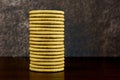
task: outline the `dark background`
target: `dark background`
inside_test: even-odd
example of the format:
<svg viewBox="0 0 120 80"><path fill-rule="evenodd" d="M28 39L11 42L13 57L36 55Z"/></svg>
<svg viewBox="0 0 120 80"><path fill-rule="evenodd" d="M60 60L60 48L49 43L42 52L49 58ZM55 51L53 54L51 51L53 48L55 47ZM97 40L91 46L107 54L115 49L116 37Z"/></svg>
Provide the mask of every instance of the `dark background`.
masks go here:
<svg viewBox="0 0 120 80"><path fill-rule="evenodd" d="M46 9L50 9L61 10L65 11L65 56L67 57L96 56L111 56L116 57L120 55L120 0L0 0L0 56L10 56L14 57L21 56L29 56L29 49L28 51L29 45L29 18L29 11L33 9L41 9L39 10Z"/></svg>

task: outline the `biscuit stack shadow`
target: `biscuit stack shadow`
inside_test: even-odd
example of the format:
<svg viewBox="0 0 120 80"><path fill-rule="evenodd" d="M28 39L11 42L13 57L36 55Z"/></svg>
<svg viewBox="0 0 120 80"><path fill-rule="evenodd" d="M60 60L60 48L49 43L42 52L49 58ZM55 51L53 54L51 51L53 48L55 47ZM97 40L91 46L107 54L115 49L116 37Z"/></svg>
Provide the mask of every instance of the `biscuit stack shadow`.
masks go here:
<svg viewBox="0 0 120 80"><path fill-rule="evenodd" d="M29 40L30 48L29 46L30 54L30 65L29 69L32 71L45 72L54 72L63 71L64 69L64 13L63 11L53 10L31 10L29 13L29 21L30 29L29 27L30 33Z"/></svg>

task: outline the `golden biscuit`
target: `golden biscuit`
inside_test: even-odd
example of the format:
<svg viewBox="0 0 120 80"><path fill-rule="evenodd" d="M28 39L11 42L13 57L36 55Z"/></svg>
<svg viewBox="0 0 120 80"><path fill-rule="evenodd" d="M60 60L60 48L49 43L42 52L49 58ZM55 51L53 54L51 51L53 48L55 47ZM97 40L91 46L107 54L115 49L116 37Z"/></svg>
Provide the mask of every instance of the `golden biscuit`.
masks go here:
<svg viewBox="0 0 120 80"><path fill-rule="evenodd" d="M30 21L64 21L64 18L29 18Z"/></svg>
<svg viewBox="0 0 120 80"><path fill-rule="evenodd" d="M30 44L30 47L37 48L41 48L45 49L43 48L49 49L53 49L64 48L64 45L43 45L45 46L38 45L34 45Z"/></svg>
<svg viewBox="0 0 120 80"><path fill-rule="evenodd" d="M64 32L56 32L44 31L30 31L30 34L42 34L46 35L44 34L49 35L62 35L60 34L64 35Z"/></svg>
<svg viewBox="0 0 120 80"><path fill-rule="evenodd" d="M40 27L47 28L64 28L64 25L45 25L33 24L29 24L30 28L42 28Z"/></svg>
<svg viewBox="0 0 120 80"><path fill-rule="evenodd" d="M36 65L30 64L31 67L44 69L53 69L60 68L64 68L64 64L60 65L55 65L51 66L53 65L47 66Z"/></svg>
<svg viewBox="0 0 120 80"><path fill-rule="evenodd" d="M28 13L31 14L39 14L37 13L41 14L45 14L43 13L50 14L64 14L64 11L59 11L61 10L57 11L59 10L32 10Z"/></svg>
<svg viewBox="0 0 120 80"><path fill-rule="evenodd" d="M30 35L31 38L36 37L42 37L47 38L47 37L60 38L64 38L64 35L36 35L30 34Z"/></svg>
<svg viewBox="0 0 120 80"><path fill-rule="evenodd" d="M44 69L31 67L29 69L32 71L45 72L56 72L63 71L65 69L63 68L51 69Z"/></svg>
<svg viewBox="0 0 120 80"><path fill-rule="evenodd" d="M34 51L64 51L64 48L51 49L40 48L36 48L30 47L29 50Z"/></svg>
<svg viewBox="0 0 120 80"><path fill-rule="evenodd" d="M31 21L28 23L33 24L52 24L55 25L53 24L58 25L64 25L64 22L58 21Z"/></svg>
<svg viewBox="0 0 120 80"><path fill-rule="evenodd" d="M33 42L63 42L64 40L64 38L59 38L47 37L30 37L29 40Z"/></svg>
<svg viewBox="0 0 120 80"><path fill-rule="evenodd" d="M64 18L64 15L56 14L30 14L32 15L28 15L32 18L36 18L34 17L39 18L39 17L42 18Z"/></svg>
<svg viewBox="0 0 120 80"><path fill-rule="evenodd" d="M30 61L30 65L31 64L35 65L40 66L38 65L43 66L48 66L46 65L50 66L55 65L53 66L57 65L55 66L60 65L64 64L64 61L52 62L48 62L42 61L44 62L39 61L41 62Z"/></svg>
<svg viewBox="0 0 120 80"><path fill-rule="evenodd" d="M39 24L60 24L61 25L65 23L61 21L31 21L28 23L32 24L36 24L34 23Z"/></svg>
<svg viewBox="0 0 120 80"><path fill-rule="evenodd" d="M60 44L64 44L64 42L39 42L29 41L30 44L41 44L45 45L43 44L48 45L53 45L58 44L56 45Z"/></svg>
<svg viewBox="0 0 120 80"><path fill-rule="evenodd" d="M30 57L30 60L33 61L39 62L40 61L44 61L42 62L49 61L64 61L65 60L63 56L63 58L58 58L48 59L36 58Z"/></svg>
<svg viewBox="0 0 120 80"><path fill-rule="evenodd" d="M30 55L28 55L32 58L44 58L42 59L46 58L44 59L50 59L59 58L63 58L64 56L64 54L60 55L50 56L51 55L46 56L48 55L35 55L30 52Z"/></svg>
<svg viewBox="0 0 120 80"><path fill-rule="evenodd" d="M29 28L30 31L55 31L59 32L60 31L64 31L64 28Z"/></svg>
<svg viewBox="0 0 120 80"><path fill-rule="evenodd" d="M52 52L40 52L30 51L30 54L41 55L39 54L46 55L51 55L49 54L54 55L59 54L57 55L61 54L64 54L64 51L54 52L56 51Z"/></svg>
<svg viewBox="0 0 120 80"><path fill-rule="evenodd" d="M51 42L55 42L64 41L64 38L55 38L51 39L43 38L31 38L30 36L29 40L31 41L35 41L38 42L39 41L44 42L42 41L47 42L45 41Z"/></svg>

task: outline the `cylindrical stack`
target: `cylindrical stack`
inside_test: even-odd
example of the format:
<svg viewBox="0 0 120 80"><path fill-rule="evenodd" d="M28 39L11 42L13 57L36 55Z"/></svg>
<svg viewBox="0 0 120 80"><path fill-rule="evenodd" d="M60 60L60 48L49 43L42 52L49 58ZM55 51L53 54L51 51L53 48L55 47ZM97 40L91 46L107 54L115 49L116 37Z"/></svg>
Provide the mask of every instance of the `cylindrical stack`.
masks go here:
<svg viewBox="0 0 120 80"><path fill-rule="evenodd" d="M54 72L63 71L64 69L64 13L63 11L53 10L31 10L29 13L30 26L29 30L30 30L29 42L30 46L29 48L30 52L30 65L29 69L32 71L45 72Z"/></svg>

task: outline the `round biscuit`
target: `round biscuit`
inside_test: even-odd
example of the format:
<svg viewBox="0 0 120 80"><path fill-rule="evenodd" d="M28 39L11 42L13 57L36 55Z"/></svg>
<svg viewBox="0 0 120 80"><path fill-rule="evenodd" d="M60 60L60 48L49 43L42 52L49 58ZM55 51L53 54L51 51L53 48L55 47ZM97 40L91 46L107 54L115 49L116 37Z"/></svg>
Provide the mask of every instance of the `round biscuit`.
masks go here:
<svg viewBox="0 0 120 80"><path fill-rule="evenodd" d="M36 18L34 17L39 18L37 17L42 18L64 18L64 15L58 14L32 14L28 16L31 18Z"/></svg>
<svg viewBox="0 0 120 80"><path fill-rule="evenodd" d="M47 36L47 38L51 37L56 38L64 38L64 35L35 35L31 34L28 36L32 38L33 37L42 37L46 38Z"/></svg>
<svg viewBox="0 0 120 80"><path fill-rule="evenodd" d="M64 64L60 65L55 65L51 66L50 64L50 66L46 66L36 65L30 64L29 66L31 67L44 69L53 69L60 68L64 68Z"/></svg>
<svg viewBox="0 0 120 80"><path fill-rule="evenodd" d="M32 67L28 68L32 71L43 72L55 72L64 71L64 68L52 69L41 69Z"/></svg>
<svg viewBox="0 0 120 80"><path fill-rule="evenodd" d="M64 61L54 62L44 62L46 61L40 62L30 61L30 65L31 64L39 66L50 66L55 65L53 66L57 65L61 65L64 64Z"/></svg>
<svg viewBox="0 0 120 80"><path fill-rule="evenodd" d="M31 28L30 26L29 30L31 31L35 31L33 30L38 31L58 31L56 32L60 31L64 31L64 28Z"/></svg>
<svg viewBox="0 0 120 80"><path fill-rule="evenodd" d="M47 45L42 46L40 45L32 45L31 43L30 47L37 48L41 48L45 49L43 48L49 49L53 49L64 48L64 45L57 45L53 46L49 45L45 46Z"/></svg>
<svg viewBox="0 0 120 80"><path fill-rule="evenodd" d="M55 58L56 57L60 57L60 58L64 57L64 53L58 54L50 54L52 53L44 54L45 53L41 54L43 53L39 54L33 54L30 50L30 55L28 56L37 58L46 57L46 58L48 57L52 58L51 57Z"/></svg>
<svg viewBox="0 0 120 80"><path fill-rule="evenodd" d="M47 24L60 25L64 25L64 22L60 21L31 21L28 23L33 24Z"/></svg>
<svg viewBox="0 0 120 80"><path fill-rule="evenodd" d="M39 14L37 13L41 14L45 14L43 13L50 14L64 14L64 11L56 10L32 10L28 13L31 14Z"/></svg>
<svg viewBox="0 0 120 80"><path fill-rule="evenodd" d="M49 28L64 28L64 25L42 25L34 24L30 24L28 25L32 28L38 28L43 27L46 28L44 27Z"/></svg>
<svg viewBox="0 0 120 80"><path fill-rule="evenodd" d="M40 44L45 45L57 45L61 44L60 45L65 43L63 42L39 42L29 41L29 44L33 44L40 45L38 44L42 45Z"/></svg>
<svg viewBox="0 0 120 80"><path fill-rule="evenodd" d="M64 18L29 18L29 21L64 21Z"/></svg>
<svg viewBox="0 0 120 80"><path fill-rule="evenodd" d="M31 38L30 36L29 40L32 41L37 41L35 42L40 41L45 41L43 42L49 41L47 42L52 41L54 42L55 40L56 42L59 41L64 41L64 38L56 38L52 39L42 38Z"/></svg>
<svg viewBox="0 0 120 80"><path fill-rule="evenodd" d="M62 35L60 34L64 35L64 32L55 32L43 31L30 31L30 34L41 34L46 35L44 34L49 35Z"/></svg>
<svg viewBox="0 0 120 80"><path fill-rule="evenodd" d="M47 59L37 58L30 57L31 62L32 61L37 61L35 62L39 61L37 62L42 61L64 61L65 60L64 57L62 58L51 59Z"/></svg>
<svg viewBox="0 0 120 80"><path fill-rule="evenodd" d="M32 51L64 51L64 48L51 49L40 48L36 48L30 47L29 50Z"/></svg>
<svg viewBox="0 0 120 80"><path fill-rule="evenodd" d="M64 54L64 51L54 52L56 51L52 52L42 52L30 51L30 54L36 54L37 55L41 54L46 55L51 55L49 54L54 55Z"/></svg>
<svg viewBox="0 0 120 80"><path fill-rule="evenodd" d="M53 56L41 55L35 55L31 53L30 54L29 56L32 58L38 58L49 59L60 58L64 58L64 54L60 55Z"/></svg>

